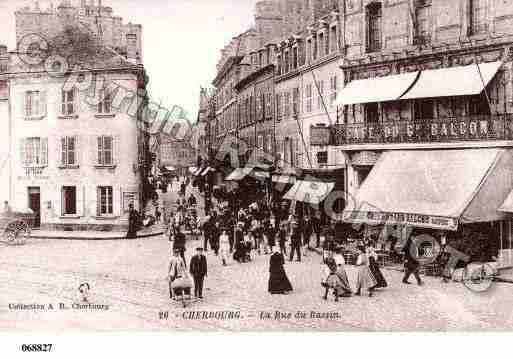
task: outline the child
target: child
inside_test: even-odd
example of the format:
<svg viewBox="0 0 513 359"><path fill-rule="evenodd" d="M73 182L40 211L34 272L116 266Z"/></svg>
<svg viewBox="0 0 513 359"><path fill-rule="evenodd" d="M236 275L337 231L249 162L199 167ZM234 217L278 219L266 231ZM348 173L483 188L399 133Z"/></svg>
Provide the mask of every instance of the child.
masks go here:
<svg viewBox="0 0 513 359"><path fill-rule="evenodd" d="M223 266L226 266L229 253L230 253L230 246L229 237L227 233L226 229L223 228L222 233L220 237L219 243L220 247L220 252Z"/></svg>

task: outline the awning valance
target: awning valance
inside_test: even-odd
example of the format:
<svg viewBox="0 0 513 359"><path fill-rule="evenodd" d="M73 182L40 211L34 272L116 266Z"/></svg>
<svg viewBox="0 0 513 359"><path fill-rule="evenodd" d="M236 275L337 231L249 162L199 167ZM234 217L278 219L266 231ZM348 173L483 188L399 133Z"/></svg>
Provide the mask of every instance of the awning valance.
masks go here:
<svg viewBox="0 0 513 359"><path fill-rule="evenodd" d="M335 187L335 183L331 182L323 182L301 181L297 181L291 189L285 194L283 198L289 200L307 203L316 205L323 201L332 191Z"/></svg>
<svg viewBox="0 0 513 359"><path fill-rule="evenodd" d="M357 193L355 197L348 200L343 219L348 222L374 224L400 224L434 229L457 230L459 223L489 222L504 219L505 215L498 210L513 187L513 151L503 149L466 149L460 150L411 151L390 151L383 154Z"/></svg>
<svg viewBox="0 0 513 359"><path fill-rule="evenodd" d="M501 60L496 62L476 64L446 68L422 71L419 78L414 85L401 99L412 99L442 97L470 95L479 95L493 78L502 64Z"/></svg>
<svg viewBox="0 0 513 359"><path fill-rule="evenodd" d="M419 71L413 72L374 78L355 80L347 84L345 88L339 93L337 100L337 105L341 106L346 105L392 101L397 100L411 88L419 76Z"/></svg>

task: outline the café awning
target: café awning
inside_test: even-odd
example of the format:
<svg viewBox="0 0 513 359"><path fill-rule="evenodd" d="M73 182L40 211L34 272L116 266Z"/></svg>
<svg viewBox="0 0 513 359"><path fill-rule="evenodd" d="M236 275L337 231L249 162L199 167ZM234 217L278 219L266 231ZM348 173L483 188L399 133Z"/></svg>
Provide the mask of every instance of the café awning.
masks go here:
<svg viewBox="0 0 513 359"><path fill-rule="evenodd" d="M496 74L502 64L501 61L486 63L474 64L463 66L422 71L419 78L411 89L401 97L402 100L413 99L441 97L469 95L476 95L480 94Z"/></svg>
<svg viewBox="0 0 513 359"><path fill-rule="evenodd" d="M401 74L357 80L348 83L345 88L341 90L336 102L338 106L357 104L382 102L398 100L403 95L413 86L419 75L419 71Z"/></svg>
<svg viewBox="0 0 513 359"><path fill-rule="evenodd" d="M348 199L344 217L345 222L373 224L398 224L445 230L457 230L459 224L497 221L505 218L505 214L500 212L499 208L513 188L513 150L496 149L437 150L431 151L395 151L385 152L378 161L354 198Z"/></svg>
<svg viewBox="0 0 513 359"><path fill-rule="evenodd" d="M302 181L297 181L289 191L285 194L283 198L285 199L317 205L325 199L333 190L335 186L335 182L324 182Z"/></svg>

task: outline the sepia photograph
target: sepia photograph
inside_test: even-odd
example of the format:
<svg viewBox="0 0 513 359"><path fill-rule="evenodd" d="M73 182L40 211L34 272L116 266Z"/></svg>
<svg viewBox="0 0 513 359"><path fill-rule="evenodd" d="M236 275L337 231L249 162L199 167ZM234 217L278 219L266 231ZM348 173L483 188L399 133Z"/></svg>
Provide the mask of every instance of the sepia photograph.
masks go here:
<svg viewBox="0 0 513 359"><path fill-rule="evenodd" d="M96 332L377 333L485 333L513 331L513 0L0 0L0 331L7 333L45 332ZM52 352L53 344L28 341L19 344L18 352Z"/></svg>

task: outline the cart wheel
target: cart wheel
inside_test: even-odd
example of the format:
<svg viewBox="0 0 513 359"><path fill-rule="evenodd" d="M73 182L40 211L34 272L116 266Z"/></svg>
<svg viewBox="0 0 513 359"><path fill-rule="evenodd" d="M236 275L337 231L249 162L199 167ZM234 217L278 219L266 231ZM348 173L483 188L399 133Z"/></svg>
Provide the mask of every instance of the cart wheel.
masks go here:
<svg viewBox="0 0 513 359"><path fill-rule="evenodd" d="M5 237L8 243L13 244L16 239L16 235L15 231L11 230L12 229L9 229L5 230Z"/></svg>
<svg viewBox="0 0 513 359"><path fill-rule="evenodd" d="M9 243L25 243L26 239L30 236L30 228L26 222L20 221L16 221L9 224L6 230L6 236Z"/></svg>

